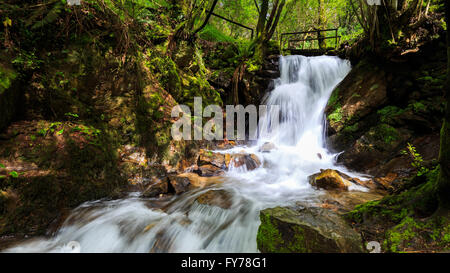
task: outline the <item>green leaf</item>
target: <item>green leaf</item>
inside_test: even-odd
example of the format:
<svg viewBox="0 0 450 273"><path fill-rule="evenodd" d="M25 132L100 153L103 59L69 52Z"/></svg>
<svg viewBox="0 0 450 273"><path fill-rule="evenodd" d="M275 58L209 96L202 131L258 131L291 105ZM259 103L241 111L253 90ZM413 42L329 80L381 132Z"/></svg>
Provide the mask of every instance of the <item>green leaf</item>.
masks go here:
<svg viewBox="0 0 450 273"><path fill-rule="evenodd" d="M0 168L5 168L5 165L1 163L0 164Z"/></svg>
<svg viewBox="0 0 450 273"><path fill-rule="evenodd" d="M13 171L9 173L10 176L14 178L18 178L19 176L19 174L15 171Z"/></svg>

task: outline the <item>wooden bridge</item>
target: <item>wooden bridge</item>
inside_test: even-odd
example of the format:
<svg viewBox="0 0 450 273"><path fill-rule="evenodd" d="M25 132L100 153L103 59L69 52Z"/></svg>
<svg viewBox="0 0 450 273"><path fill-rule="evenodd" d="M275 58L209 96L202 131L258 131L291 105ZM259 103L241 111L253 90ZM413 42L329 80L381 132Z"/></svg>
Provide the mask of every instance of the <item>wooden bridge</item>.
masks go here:
<svg viewBox="0 0 450 273"><path fill-rule="evenodd" d="M282 33L280 41L280 47L283 53L287 53L299 55L312 56L322 55L328 52L332 51L338 47L340 40L340 36L338 36L338 28L333 29L317 30L297 32L286 33Z"/></svg>

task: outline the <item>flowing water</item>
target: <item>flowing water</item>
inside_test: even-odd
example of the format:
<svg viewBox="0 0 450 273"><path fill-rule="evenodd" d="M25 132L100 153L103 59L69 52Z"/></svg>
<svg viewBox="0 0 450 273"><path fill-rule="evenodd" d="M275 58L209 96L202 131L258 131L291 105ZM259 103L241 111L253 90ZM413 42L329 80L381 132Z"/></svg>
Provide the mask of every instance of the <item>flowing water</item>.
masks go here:
<svg viewBox="0 0 450 273"><path fill-rule="evenodd" d="M137 192L122 200L88 202L75 209L55 235L49 238L35 238L6 250L8 252L70 252L74 247L83 252L257 252L256 237L259 222L259 211L265 208L292 204L296 202L313 202L324 192L312 188L307 181L308 176L323 169L331 168L350 173L335 164L335 154L330 153L324 145L325 131L324 108L333 89L346 75L351 69L349 62L336 57L324 56L315 57L293 56L280 57L280 67L281 77L275 81L275 89L271 91L265 101L267 105L279 105L281 122L277 129L270 127L270 115L260 121L259 141L251 147L237 147L225 152L231 153L244 151L255 154L263 161L263 166L251 171L240 168L231 168L225 175L225 182L206 189L195 190L164 200L140 197ZM229 193L231 197L229 209L201 204L194 200L200 195L212 189L221 189ZM266 142L272 142L277 148L268 153L259 153L258 148Z"/></svg>

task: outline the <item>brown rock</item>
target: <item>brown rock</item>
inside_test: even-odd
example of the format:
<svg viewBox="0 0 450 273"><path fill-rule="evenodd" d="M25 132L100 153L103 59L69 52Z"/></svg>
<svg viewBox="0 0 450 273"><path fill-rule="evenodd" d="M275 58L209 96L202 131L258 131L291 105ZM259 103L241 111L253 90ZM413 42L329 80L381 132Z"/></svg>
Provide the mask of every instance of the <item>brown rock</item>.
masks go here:
<svg viewBox="0 0 450 273"><path fill-rule="evenodd" d="M230 193L224 190L210 190L196 198L196 201L200 204L219 207L223 209L228 209L230 208L232 204L231 199L232 197Z"/></svg>
<svg viewBox="0 0 450 273"><path fill-rule="evenodd" d="M224 172L222 169L216 166L209 164L205 165L203 165L197 168L196 172L200 174L198 175L205 177L218 176L223 174Z"/></svg>
<svg viewBox="0 0 450 273"><path fill-rule="evenodd" d="M168 192L168 182L167 178L162 178L162 179L154 177L153 176L151 184L148 185L142 193L144 197L155 197L161 194L169 193Z"/></svg>
<svg viewBox="0 0 450 273"><path fill-rule="evenodd" d="M181 177L186 178L189 180L190 184L191 187L200 188L201 188L214 184L218 183L222 183L225 179L222 177L202 177L195 173L182 173L184 174L180 174L176 177Z"/></svg>
<svg viewBox="0 0 450 273"><path fill-rule="evenodd" d="M224 168L226 167L225 160L225 154L217 153L215 153L211 151L201 149L199 152L199 156L197 164L200 166L202 165L206 165L210 164L220 168Z"/></svg>
<svg viewBox="0 0 450 273"><path fill-rule="evenodd" d="M172 176L169 176L170 185L172 186L175 191L176 194L180 194L188 190L189 189L190 181L187 177L178 176L174 175L170 175Z"/></svg>
<svg viewBox="0 0 450 273"><path fill-rule="evenodd" d="M237 154L233 154L231 157L231 163L232 161L234 167L240 167L245 165L247 169L248 170L252 170L258 168L261 164L260 160L259 159L256 155L252 154L244 154L241 153Z"/></svg>
<svg viewBox="0 0 450 273"><path fill-rule="evenodd" d="M309 176L309 180L310 184L318 188L321 188L329 190L331 189L348 190L348 188L351 184L349 181L341 177L339 173L337 171L330 169L325 169L327 170L323 170L319 173Z"/></svg>

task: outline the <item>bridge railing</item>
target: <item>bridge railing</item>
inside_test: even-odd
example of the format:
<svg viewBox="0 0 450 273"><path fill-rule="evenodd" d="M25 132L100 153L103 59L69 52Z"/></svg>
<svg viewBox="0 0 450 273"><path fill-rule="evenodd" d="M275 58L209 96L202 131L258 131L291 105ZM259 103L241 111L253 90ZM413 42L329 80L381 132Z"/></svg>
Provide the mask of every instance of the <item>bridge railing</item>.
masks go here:
<svg viewBox="0 0 450 273"><path fill-rule="evenodd" d="M315 50L335 48L338 47L340 40L340 36L338 36L338 28L333 29L317 30L297 32L285 33L281 33L280 45L281 50ZM321 48L320 44L322 44L322 48Z"/></svg>

